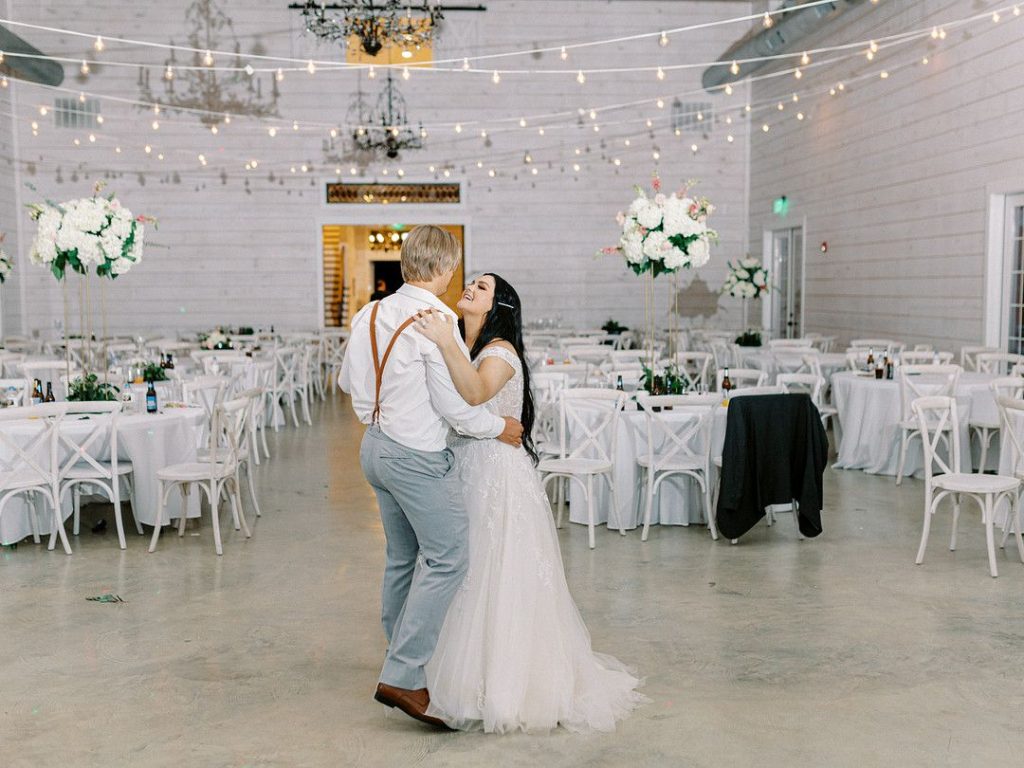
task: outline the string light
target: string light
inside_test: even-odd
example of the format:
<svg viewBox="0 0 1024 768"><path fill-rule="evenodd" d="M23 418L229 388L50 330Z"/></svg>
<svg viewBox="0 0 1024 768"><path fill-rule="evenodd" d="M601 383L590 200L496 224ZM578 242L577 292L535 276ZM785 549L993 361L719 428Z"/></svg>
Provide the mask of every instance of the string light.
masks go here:
<svg viewBox="0 0 1024 768"><path fill-rule="evenodd" d="M101 125L104 124L105 120L103 116L104 115L97 115L96 118L97 124Z"/></svg>
<svg viewBox="0 0 1024 768"><path fill-rule="evenodd" d="M164 79L169 81L174 78L174 73L172 65L167 65L164 74Z"/></svg>
<svg viewBox="0 0 1024 768"><path fill-rule="evenodd" d="M247 75L251 77L254 73L255 71L251 64L246 64L244 70Z"/></svg>
<svg viewBox="0 0 1024 768"><path fill-rule="evenodd" d="M152 128L154 131L159 130L160 125L158 120L153 120L151 126L152 124Z"/></svg>
<svg viewBox="0 0 1024 768"><path fill-rule="evenodd" d="M574 171L575 172L579 172L580 168L580 166L578 163L574 163L572 167Z"/></svg>
<svg viewBox="0 0 1024 768"><path fill-rule="evenodd" d="M656 73L656 76L658 80L664 80L665 78L665 73L663 69L659 66Z"/></svg>
<svg viewBox="0 0 1024 768"><path fill-rule="evenodd" d="M4 89L8 88L8 80L6 76L7 75L3 75L1 76L0 77L0 88L4 88Z"/></svg>
<svg viewBox="0 0 1024 768"><path fill-rule="evenodd" d="M204 66L211 67L214 63L214 59L211 51L207 50L204 55L203 60Z"/></svg>
<svg viewBox="0 0 1024 768"><path fill-rule="evenodd" d="M929 61L929 58L926 56L922 58L922 62L920 62L924 65L928 65Z"/></svg>
<svg viewBox="0 0 1024 768"><path fill-rule="evenodd" d="M805 50L801 57L800 61L801 65L806 66L810 64L810 58L807 52Z"/></svg>
<svg viewBox="0 0 1024 768"><path fill-rule="evenodd" d="M226 125L230 125L231 121L231 116L226 114L227 115L224 115L223 121Z"/></svg>
<svg viewBox="0 0 1024 768"><path fill-rule="evenodd" d="M762 131L766 133L770 131L770 126L766 123L762 125Z"/></svg>
<svg viewBox="0 0 1024 768"><path fill-rule="evenodd" d="M725 86L724 91L726 95L732 95L733 91L732 85L727 83Z"/></svg>
<svg viewBox="0 0 1024 768"><path fill-rule="evenodd" d="M992 17L992 21L997 24L1000 20L1000 15L997 10L996 12L993 12Z"/></svg>
<svg viewBox="0 0 1024 768"><path fill-rule="evenodd" d="M738 75L740 71L740 67L737 61L733 60L730 69L731 74Z"/></svg>
<svg viewBox="0 0 1024 768"><path fill-rule="evenodd" d="M794 70L794 76L797 80L801 79L803 75L801 70L798 68Z"/></svg>
<svg viewBox="0 0 1024 768"><path fill-rule="evenodd" d="M538 134L541 136L545 135L545 131L543 127L539 127L541 128L538 128Z"/></svg>
<svg viewBox="0 0 1024 768"><path fill-rule="evenodd" d="M39 109L39 114L42 116L46 116L48 112L48 110L46 106L41 106Z"/></svg>
<svg viewBox="0 0 1024 768"><path fill-rule="evenodd" d="M799 102L799 95L795 92L792 96L792 101L795 103Z"/></svg>
<svg viewBox="0 0 1024 768"><path fill-rule="evenodd" d="M299 125L297 121L293 121L292 126L293 131L298 131L299 129Z"/></svg>
<svg viewBox="0 0 1024 768"><path fill-rule="evenodd" d="M769 12L765 12L762 20L763 26L767 29L771 28L775 24Z"/></svg>
<svg viewBox="0 0 1024 768"><path fill-rule="evenodd" d="M799 121L803 121L805 117L803 112L798 112L797 114L797 118Z"/></svg>
<svg viewBox="0 0 1024 768"><path fill-rule="evenodd" d="M582 70L579 70L577 75L576 80L580 85L585 84L586 78Z"/></svg>
<svg viewBox="0 0 1024 768"><path fill-rule="evenodd" d="M492 168L488 170L488 176L493 179L496 175L496 170Z"/></svg>
<svg viewBox="0 0 1024 768"><path fill-rule="evenodd" d="M104 51L105 45L103 41L101 36L97 36L94 42L93 47L95 51L100 52Z"/></svg>
<svg viewBox="0 0 1024 768"><path fill-rule="evenodd" d="M336 138L338 134L337 129L332 128L329 133L331 137L332 138Z"/></svg>
<svg viewBox="0 0 1024 768"><path fill-rule="evenodd" d="M407 81L410 79L411 75L410 71L408 67L403 67L402 74L402 78Z"/></svg>
<svg viewBox="0 0 1024 768"><path fill-rule="evenodd" d="M658 98L656 102L656 105L658 109L663 109L665 104L664 105L664 101L662 98Z"/></svg>
<svg viewBox="0 0 1024 768"><path fill-rule="evenodd" d="M595 109L591 109L589 112L589 116L592 120L596 120L597 118L597 113Z"/></svg>
<svg viewBox="0 0 1024 768"><path fill-rule="evenodd" d="M666 47L669 43L669 37L663 30L659 37L659 45L662 47Z"/></svg>
<svg viewBox="0 0 1024 768"><path fill-rule="evenodd" d="M469 71L470 67L469 59L467 58L463 58L462 65L462 70L465 71Z"/></svg>
<svg viewBox="0 0 1024 768"><path fill-rule="evenodd" d="M151 154L152 153L152 149L151 145L147 144L144 148L144 152L147 154Z"/></svg>
<svg viewBox="0 0 1024 768"><path fill-rule="evenodd" d="M887 79L889 76L889 72L884 70L879 73L880 78L883 79Z"/></svg>
<svg viewBox="0 0 1024 768"><path fill-rule="evenodd" d="M316 73L316 67L314 62L311 58L307 64L306 69L309 74L312 75Z"/></svg>
<svg viewBox="0 0 1024 768"><path fill-rule="evenodd" d="M457 133L461 133L462 131L462 127L460 123L456 123L454 127L455 132Z"/></svg>
<svg viewBox="0 0 1024 768"><path fill-rule="evenodd" d="M698 145L696 144L692 144L691 147L691 152L695 154L698 152Z"/></svg>
<svg viewBox="0 0 1024 768"><path fill-rule="evenodd" d="M276 82L282 82L285 76L282 68L278 68L275 75Z"/></svg>
<svg viewBox="0 0 1024 768"><path fill-rule="evenodd" d="M89 63L85 60L82 60L81 64L80 69L81 74L88 75L90 71Z"/></svg>
<svg viewBox="0 0 1024 768"><path fill-rule="evenodd" d="M733 143L734 141L734 137L732 134L728 134L726 138L728 143Z"/></svg>
<svg viewBox="0 0 1024 768"><path fill-rule="evenodd" d="M496 70L494 70L493 74L491 79L494 84L499 84L501 80L499 72Z"/></svg>
<svg viewBox="0 0 1024 768"><path fill-rule="evenodd" d="M519 125L521 128L525 128L527 124L525 118L520 118L519 121Z"/></svg>
<svg viewBox="0 0 1024 768"><path fill-rule="evenodd" d="M561 46L560 57L562 61L563 61L567 60L569 55L567 50L566 50L565 46Z"/></svg>
<svg viewBox="0 0 1024 768"><path fill-rule="evenodd" d="M277 134L277 128L275 127L270 127L268 130L268 135L272 138L276 136Z"/></svg>
<svg viewBox="0 0 1024 768"><path fill-rule="evenodd" d="M213 125L210 129L212 134L216 135L219 131L217 126Z"/></svg>

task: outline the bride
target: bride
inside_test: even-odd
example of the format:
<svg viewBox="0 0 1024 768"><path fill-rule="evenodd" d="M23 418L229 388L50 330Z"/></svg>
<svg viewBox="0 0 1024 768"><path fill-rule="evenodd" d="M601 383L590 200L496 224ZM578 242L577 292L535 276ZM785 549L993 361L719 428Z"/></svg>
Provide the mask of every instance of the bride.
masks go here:
<svg viewBox="0 0 1024 768"><path fill-rule="evenodd" d="M488 732L539 731L561 726L571 730L613 730L616 722L647 698L635 690L641 683L616 658L592 652L589 633L569 592L549 504L534 467L536 456L529 436L535 414L523 352L521 306L517 292L500 276L486 273L468 286L457 306L464 318L459 322L473 361L467 360L454 339L451 319L438 312L420 312L415 328L439 346L459 393L472 405L484 403L498 415L519 418L524 428L522 448L511 448L496 441L450 437L469 518L470 561L467 576L449 610L432 659L426 668L431 703L428 713L461 730L480 728Z"/></svg>

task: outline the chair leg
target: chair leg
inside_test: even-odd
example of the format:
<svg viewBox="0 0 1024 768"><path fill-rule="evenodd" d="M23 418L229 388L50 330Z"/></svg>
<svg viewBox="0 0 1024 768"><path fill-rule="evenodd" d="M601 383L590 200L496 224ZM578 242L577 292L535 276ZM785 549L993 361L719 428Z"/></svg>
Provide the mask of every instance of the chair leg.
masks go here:
<svg viewBox="0 0 1024 768"><path fill-rule="evenodd" d="M181 514L177 525L179 538L184 536L187 522L187 514L189 494L189 485L182 483L179 487L182 498L181 505Z"/></svg>
<svg viewBox="0 0 1024 768"><path fill-rule="evenodd" d="M1021 532L1021 497L1019 491L1011 502L1011 508L1008 514L1013 515L1013 526L1019 554L1022 563L1024 563L1024 539Z"/></svg>
<svg viewBox="0 0 1024 768"><path fill-rule="evenodd" d="M133 476L129 476L129 485L130 499L133 517L137 532L140 536L144 535L143 525L139 519L139 507L137 499L136 489Z"/></svg>
<svg viewBox="0 0 1024 768"><path fill-rule="evenodd" d="M961 508L961 498L959 494L954 494L953 499L954 503L952 529L949 551L955 551L957 542L958 526L959 519Z"/></svg>
<svg viewBox="0 0 1024 768"><path fill-rule="evenodd" d="M266 428L267 426L264 418L264 422L260 428L260 435L264 456L268 461L270 458L270 454L266 439Z"/></svg>
<svg viewBox="0 0 1024 768"><path fill-rule="evenodd" d="M896 485L899 486L902 482L906 456L909 439L909 433L907 429L901 427L901 439L899 457L896 475Z"/></svg>
<svg viewBox="0 0 1024 768"><path fill-rule="evenodd" d="M993 494L986 494L984 498L984 518L986 537L986 542L991 576L995 579L998 575L994 543L993 518L994 514L993 505Z"/></svg>
<svg viewBox="0 0 1024 768"><path fill-rule="evenodd" d="M614 468L606 475L611 491L613 509L619 517L619 529L621 537L626 535L625 520L625 515L619 504L618 489L614 476ZM609 517L608 524L610 528L611 518Z"/></svg>
<svg viewBox="0 0 1024 768"><path fill-rule="evenodd" d="M240 485L239 473L240 469L236 466L234 477L225 481L221 488L222 492L227 494L231 502L234 527L236 531L241 529L238 505L235 500L235 496ZM232 487L234 490L234 495L232 495Z"/></svg>
<svg viewBox="0 0 1024 768"><path fill-rule="evenodd" d="M593 475L588 474L587 477L586 489L588 510L588 538L589 548L594 549L596 545L595 536L595 520L594 497L592 483Z"/></svg>
<svg viewBox="0 0 1024 768"><path fill-rule="evenodd" d="M257 428L255 418L253 418L248 431L248 436L249 450L252 458L256 465L260 464L261 460L257 438Z"/></svg>
<svg viewBox="0 0 1024 768"><path fill-rule="evenodd" d="M54 530L51 534L48 545L48 550L52 550L55 548L56 538L59 537L66 554L71 554L71 550L65 529L61 508L59 489L54 487L51 492L54 502Z"/></svg>
<svg viewBox="0 0 1024 768"><path fill-rule="evenodd" d="M126 549L121 503L120 490L120 478L115 476L111 480L111 484L113 499L114 514L119 543L121 550Z"/></svg>
<svg viewBox="0 0 1024 768"><path fill-rule="evenodd" d="M72 487L73 509L73 522L72 531L73 535L78 536L80 533L80 520L81 498L81 484L77 483Z"/></svg>
<svg viewBox="0 0 1024 768"><path fill-rule="evenodd" d="M706 515L708 527L713 541L717 541L719 537L716 523L715 512L712 505L712 500L713 488L711 482L711 478L705 475L704 488L704 498L706 509Z"/></svg>
<svg viewBox="0 0 1024 768"><path fill-rule="evenodd" d="M28 511L30 528L33 540L36 545L41 542L39 533L38 518L38 503L40 494L33 491L28 494Z"/></svg>
<svg viewBox="0 0 1024 768"><path fill-rule="evenodd" d="M560 478L556 478L556 499L557 513L556 528L562 528L563 521L564 503L566 493L565 482L564 478L558 477Z"/></svg>
<svg viewBox="0 0 1024 768"><path fill-rule="evenodd" d="M923 563L924 554L930 529L930 525L932 514L932 496L930 492L926 492L925 511L921 540L915 562L917 564Z"/></svg>
<svg viewBox="0 0 1024 768"><path fill-rule="evenodd" d="M231 493L232 503L237 506L239 519L243 533L246 538L251 538L251 533L249 528L247 522L241 502L241 488L239 484L235 483Z"/></svg>
<svg viewBox="0 0 1024 768"><path fill-rule="evenodd" d="M988 450L993 434L987 427L983 427L979 435L979 440L981 444L978 473L984 474L986 469Z"/></svg>
<svg viewBox="0 0 1024 768"><path fill-rule="evenodd" d="M296 411L295 402L297 396L294 391L290 393L289 400L289 406L294 426L299 427L299 422Z"/></svg>
<svg viewBox="0 0 1024 768"><path fill-rule="evenodd" d="M303 418L305 422L308 426L312 426L312 424L309 407L309 398L305 396L302 399L302 404Z"/></svg>
<svg viewBox="0 0 1024 768"><path fill-rule="evenodd" d="M245 463L245 469L249 490L257 518L261 517L261 511L258 502L255 490L254 483L253 473L251 464Z"/></svg>
<svg viewBox="0 0 1024 768"><path fill-rule="evenodd" d="M641 539L644 543L648 538L653 506L654 486L655 471L651 468L647 468L646 473L647 477L645 499L643 526Z"/></svg>
<svg viewBox="0 0 1024 768"><path fill-rule="evenodd" d="M215 547L217 555L222 555L222 549L221 534L219 522L219 505L220 489L219 485L216 481L212 481L210 486L209 501L210 501Z"/></svg>

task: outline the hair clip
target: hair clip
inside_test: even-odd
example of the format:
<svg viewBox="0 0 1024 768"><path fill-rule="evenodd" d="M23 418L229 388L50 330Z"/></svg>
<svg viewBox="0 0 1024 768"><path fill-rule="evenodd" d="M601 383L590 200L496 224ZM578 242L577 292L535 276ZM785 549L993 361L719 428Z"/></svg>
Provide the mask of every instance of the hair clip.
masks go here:
<svg viewBox="0 0 1024 768"><path fill-rule="evenodd" d="M498 301L497 304L504 307L514 310L515 309L514 305Z"/></svg>

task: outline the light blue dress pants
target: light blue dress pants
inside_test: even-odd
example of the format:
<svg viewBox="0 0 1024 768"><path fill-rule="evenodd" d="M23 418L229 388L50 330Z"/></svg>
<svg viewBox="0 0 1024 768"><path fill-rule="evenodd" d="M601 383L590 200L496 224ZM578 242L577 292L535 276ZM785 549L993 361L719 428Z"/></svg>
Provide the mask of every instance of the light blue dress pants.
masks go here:
<svg viewBox="0 0 1024 768"><path fill-rule="evenodd" d="M376 426L370 426L363 437L360 456L364 475L376 493L386 540L386 563L382 593L382 621L389 648L379 681L403 689L417 689L426 687L424 666L431 658L450 603L463 580L468 564L468 523L460 485L453 467L454 459L449 448L438 452L416 451L393 441Z"/></svg>

